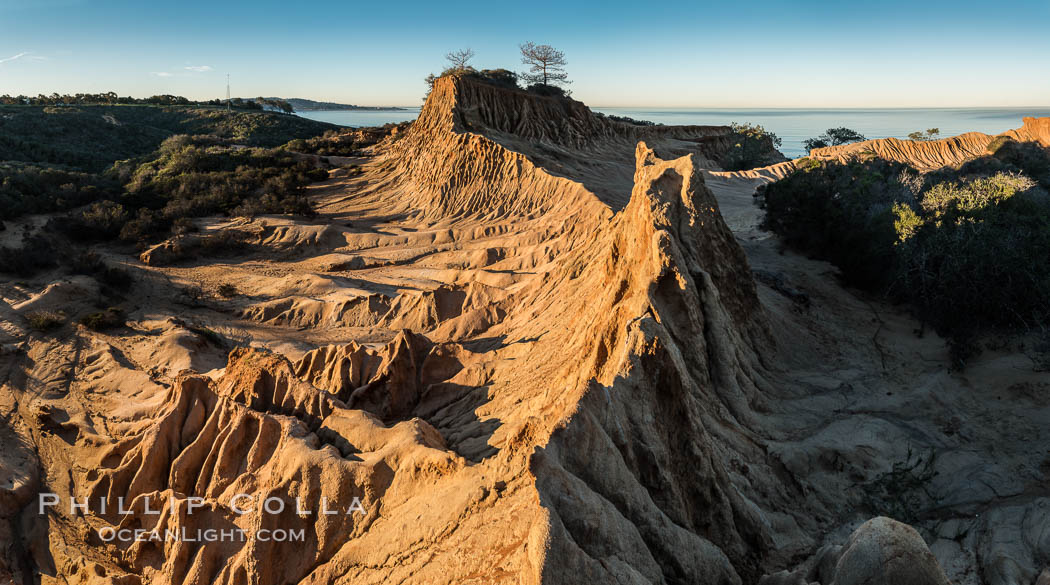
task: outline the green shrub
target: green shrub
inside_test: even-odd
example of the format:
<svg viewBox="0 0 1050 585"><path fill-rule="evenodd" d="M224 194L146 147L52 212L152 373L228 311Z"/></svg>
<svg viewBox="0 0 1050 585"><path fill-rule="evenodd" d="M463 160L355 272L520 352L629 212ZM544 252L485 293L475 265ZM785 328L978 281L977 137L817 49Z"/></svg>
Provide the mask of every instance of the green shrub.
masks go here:
<svg viewBox="0 0 1050 585"><path fill-rule="evenodd" d="M918 306L921 315L948 335L969 336L977 329L986 326L1029 327L1047 322L1050 317L1050 268L1045 260L1050 257L1050 205L1044 193L1035 192L1035 181L1021 175L1001 173L992 176L935 184L924 193L916 214L921 220L921 225L900 234L896 248L898 260L897 281L894 290Z"/></svg>
<svg viewBox="0 0 1050 585"><path fill-rule="evenodd" d="M594 113L599 117L636 126L654 126L663 125L651 121L635 119L630 117L607 114L600 112Z"/></svg>
<svg viewBox="0 0 1050 585"><path fill-rule="evenodd" d="M918 316L952 339L962 356L964 342L984 328L1026 328L1050 324L1050 226L1050 198L1031 178L1016 172L997 171L990 175L978 176L947 170L924 177L903 164L879 160L843 163L810 161L789 177L760 189L756 195L766 211L764 227L778 233L788 245L838 266L847 282L912 304Z"/></svg>
<svg viewBox="0 0 1050 585"><path fill-rule="evenodd" d="M98 283L117 291L126 291L131 287L132 281L131 275L125 269L108 266L96 252L87 251L68 258L64 261L69 267L70 273L92 276Z"/></svg>
<svg viewBox="0 0 1050 585"><path fill-rule="evenodd" d="M76 213L70 214L66 219L66 231L72 238L83 240L104 240L111 239L119 235L129 218L129 214L123 205L108 200L92 203L88 208Z"/></svg>
<svg viewBox="0 0 1050 585"><path fill-rule="evenodd" d="M348 129L327 131L322 136L301 140L292 140L281 148L293 152L326 156L362 156L364 149L376 144L392 135L397 134L407 129L411 122L385 124L381 127ZM313 180L323 180L328 177L324 177ZM321 164L329 164L324 159Z"/></svg>
<svg viewBox="0 0 1050 585"><path fill-rule="evenodd" d="M56 264L59 255L50 238L41 234L23 236L22 244L20 248L0 247L0 273L7 273L25 277L31 276L44 269L52 267Z"/></svg>
<svg viewBox="0 0 1050 585"><path fill-rule="evenodd" d="M176 239L171 242L171 246L161 257L152 259L153 265L172 264L182 261L204 257L216 257L222 255L245 250L248 246L248 241L253 237L251 233L236 229L223 229L209 234Z"/></svg>
<svg viewBox="0 0 1050 585"><path fill-rule="evenodd" d="M871 288L879 286L893 262L896 217L893 211L899 204L910 205L914 199L912 188L906 179L911 171L902 164L878 160L865 163L856 161L846 164L826 163L805 159L806 163L798 171L781 181L767 186L757 193L766 212L764 228L779 233L787 244L808 254L831 262L840 268L846 281L856 286Z"/></svg>
<svg viewBox="0 0 1050 585"><path fill-rule="evenodd" d="M440 75L428 74L424 80L428 87L428 93L438 78L452 76L461 76L471 78L492 85L508 89L520 89L518 73L502 68L477 70L469 66L455 66L444 69Z"/></svg>
<svg viewBox="0 0 1050 585"><path fill-rule="evenodd" d="M519 82L517 73L506 69L498 68L496 69L485 69L475 72L472 76L486 83L500 87L511 89L519 89Z"/></svg>
<svg viewBox="0 0 1050 585"><path fill-rule="evenodd" d="M760 125L743 124L731 123L732 133L730 140L730 147L723 157L722 165L725 170L732 171L745 170L772 164L782 159L776 149L782 145L782 140L773 133L766 130Z"/></svg>
<svg viewBox="0 0 1050 585"><path fill-rule="evenodd" d="M540 83L533 83L526 88L527 92L546 97L563 98L567 98L571 96L571 91L559 86Z"/></svg>
<svg viewBox="0 0 1050 585"><path fill-rule="evenodd" d="M810 138L803 141L803 146L808 151L818 148L847 144L868 140L865 136L851 129L843 127L828 128L823 134L815 138Z"/></svg>
<svg viewBox="0 0 1050 585"><path fill-rule="evenodd" d="M101 197L118 197L120 190L119 183L108 177L51 166L26 163L0 162L0 220L12 219L24 214L67 210L96 200Z"/></svg>
<svg viewBox="0 0 1050 585"><path fill-rule="evenodd" d="M130 178L121 172L121 168L134 170L142 160L172 154L191 144L200 145L209 136L211 145L230 143L262 148L272 148L294 139L308 139L336 129L334 125L271 112L227 112L224 108L183 106L107 105L88 105L77 107L0 105L0 162L0 181L0 221L28 213L43 213L67 210L104 199L123 204L135 216L135 208L121 198L122 185ZM177 96L154 96L158 103L181 104L190 102ZM129 98L101 95L87 98L115 104Z"/></svg>
<svg viewBox="0 0 1050 585"><path fill-rule="evenodd" d="M123 327L126 322L125 312L119 308L112 307L103 311L91 313L81 318L78 322L89 329L96 331L103 331L116 328Z"/></svg>
<svg viewBox="0 0 1050 585"><path fill-rule="evenodd" d="M55 311L41 310L28 313L25 315L30 327L37 331L49 331L61 327L65 322L66 318L65 314L59 311Z"/></svg>
<svg viewBox="0 0 1050 585"><path fill-rule="evenodd" d="M131 288L133 281L131 274L125 269L114 267L106 267L94 275L96 280L103 285L122 292L127 291Z"/></svg>
<svg viewBox="0 0 1050 585"><path fill-rule="evenodd" d="M327 176L327 171L316 167L314 162L281 150L228 147L212 136L191 137L178 135L163 141L154 158L142 162L123 161L114 167L113 174L127 183L120 202L101 201L67 217L61 226L71 237L82 239L109 239L119 237L125 241L143 242L170 229L181 234L195 229L189 218L217 214L250 216L265 213L311 216L315 213L305 195L304 186Z"/></svg>
<svg viewBox="0 0 1050 585"><path fill-rule="evenodd" d="M104 270L106 266L102 258L98 253L88 250L67 258L66 261L72 274L93 275Z"/></svg>
<svg viewBox="0 0 1050 585"><path fill-rule="evenodd" d="M1044 188L1050 188L1050 148L1045 148L1034 142L1019 142L1010 138L1000 137L988 146L988 150L991 154L991 158L999 162L1010 170L1020 171L1041 183Z"/></svg>
<svg viewBox="0 0 1050 585"><path fill-rule="evenodd" d="M191 332L197 335L203 339L208 343L218 348L223 348L227 346L225 338L215 331L207 327L190 325L188 328Z"/></svg>
<svg viewBox="0 0 1050 585"><path fill-rule="evenodd" d="M908 139L915 141L930 141L939 139L940 132L938 128L931 128L924 131L916 131L908 134Z"/></svg>

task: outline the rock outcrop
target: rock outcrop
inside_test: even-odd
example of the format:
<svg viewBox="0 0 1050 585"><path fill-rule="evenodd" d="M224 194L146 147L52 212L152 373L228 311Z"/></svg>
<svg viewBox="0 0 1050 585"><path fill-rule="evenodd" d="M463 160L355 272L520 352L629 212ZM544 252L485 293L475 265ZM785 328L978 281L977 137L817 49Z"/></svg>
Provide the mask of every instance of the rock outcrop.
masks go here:
<svg viewBox="0 0 1050 585"><path fill-rule="evenodd" d="M917 141L892 138L875 139L851 144L813 149L809 154L810 158L821 160L833 160L844 161L862 155L875 157L909 164L921 171L929 171L948 166L958 165L987 154L989 145L998 138L1004 137L1023 142L1035 142L1045 147L1050 147L1050 118L1040 118L1024 117L1022 127L995 136L977 132L969 132L957 136L931 141Z"/></svg>
<svg viewBox="0 0 1050 585"><path fill-rule="evenodd" d="M791 572L786 571L765 577L760 581L761 585L802 585L816 583L823 585L872 585L889 584L912 585L948 585L949 581L922 538L912 527L885 517L877 517L858 527L843 545L829 545L822 548L801 567Z"/></svg>

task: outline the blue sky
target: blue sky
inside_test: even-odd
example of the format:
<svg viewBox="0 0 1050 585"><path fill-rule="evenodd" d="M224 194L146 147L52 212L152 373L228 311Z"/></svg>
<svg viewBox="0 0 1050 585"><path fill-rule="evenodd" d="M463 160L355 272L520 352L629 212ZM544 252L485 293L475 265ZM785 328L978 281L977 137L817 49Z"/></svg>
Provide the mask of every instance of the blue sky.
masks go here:
<svg viewBox="0 0 1050 585"><path fill-rule="evenodd" d="M566 52L574 97L596 106L713 107L777 107L1050 106L1050 0L825 2L761 0L622 2L533 1L529 2L327 2L285 2L70 0L0 0L0 94L115 91L123 95L179 94L198 99L224 96L226 73L231 75L234 95L304 97L365 105L418 105L424 91L423 76L442 68L446 51L467 46L476 50L475 66L521 69L516 45L527 40L554 45Z"/></svg>

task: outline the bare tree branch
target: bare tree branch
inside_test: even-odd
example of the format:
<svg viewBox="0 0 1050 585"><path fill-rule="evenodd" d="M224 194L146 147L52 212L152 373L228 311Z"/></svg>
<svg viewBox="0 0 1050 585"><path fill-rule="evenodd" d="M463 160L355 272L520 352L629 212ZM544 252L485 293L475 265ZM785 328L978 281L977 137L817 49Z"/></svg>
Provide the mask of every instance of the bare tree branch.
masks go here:
<svg viewBox="0 0 1050 585"><path fill-rule="evenodd" d="M456 70L465 70L469 67L468 62L475 56L475 52L470 48L466 48L460 50L449 52L446 56L447 60L452 63L452 68Z"/></svg>
<svg viewBox="0 0 1050 585"><path fill-rule="evenodd" d="M530 71L519 76L527 82L547 86L570 83L564 68L567 64L564 53L548 45L537 45L531 42L526 42L520 46L522 57L522 63L530 66Z"/></svg>

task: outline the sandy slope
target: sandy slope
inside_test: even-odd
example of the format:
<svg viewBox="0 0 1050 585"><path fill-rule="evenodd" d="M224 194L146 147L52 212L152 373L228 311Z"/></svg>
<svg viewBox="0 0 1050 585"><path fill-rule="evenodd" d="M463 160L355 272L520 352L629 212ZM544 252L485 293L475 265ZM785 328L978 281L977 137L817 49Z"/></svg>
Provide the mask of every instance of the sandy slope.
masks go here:
<svg viewBox="0 0 1050 585"><path fill-rule="evenodd" d="M440 80L411 130L380 146L362 175L339 174L311 189L322 215L312 222L279 218L203 221L204 232L235 229L250 233L250 252L169 264L157 250L142 259L106 252L136 274L128 328L102 335L72 325L48 335L27 331L24 314L48 306L83 314L104 294L91 278L53 276L22 284L4 282L3 459L0 494L1 575L22 583L33 572L45 583L754 583L765 577L777 583L943 582L942 568L955 582L1029 585L1050 561L1050 501L1047 497L1050 403L1046 377L1013 345L988 353L965 374L950 373L943 343L894 308L838 286L830 266L785 253L760 230L751 192L760 182L783 175L785 165L747 173L720 173L712 161L727 145L727 128L639 128L595 118L582 106L447 78ZM246 542L100 542L97 530L108 527L242 529ZM37 515L35 493L41 490L93 499L124 497L134 513L99 510L80 517L61 506ZM236 494L303 502L312 513L235 513L230 500ZM306 543L275 543L252 537L261 528L303 529ZM899 470L910 454L931 459L931 476ZM321 500L345 511L356 497L368 514L319 514ZM176 502L161 515L145 514L146 498ZM881 514L916 525L930 546L903 524L882 520L859 524ZM224 283L239 290L231 299L217 294Z"/></svg>

